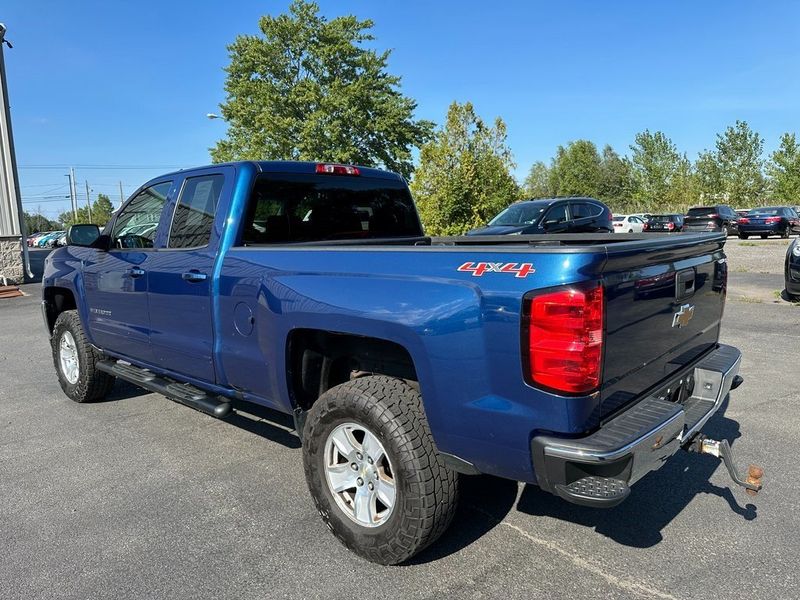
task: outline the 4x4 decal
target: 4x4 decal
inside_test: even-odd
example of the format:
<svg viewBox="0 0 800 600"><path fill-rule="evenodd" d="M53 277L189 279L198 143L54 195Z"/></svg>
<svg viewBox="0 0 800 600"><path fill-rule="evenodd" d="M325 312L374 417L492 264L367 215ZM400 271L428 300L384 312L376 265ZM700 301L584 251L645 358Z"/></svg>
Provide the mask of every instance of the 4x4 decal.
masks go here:
<svg viewBox="0 0 800 600"><path fill-rule="evenodd" d="M536 273L532 263L514 263L466 262L456 269L460 272L471 272L473 277L477 277L481 276L485 273L512 273L518 278L524 278L531 274Z"/></svg>

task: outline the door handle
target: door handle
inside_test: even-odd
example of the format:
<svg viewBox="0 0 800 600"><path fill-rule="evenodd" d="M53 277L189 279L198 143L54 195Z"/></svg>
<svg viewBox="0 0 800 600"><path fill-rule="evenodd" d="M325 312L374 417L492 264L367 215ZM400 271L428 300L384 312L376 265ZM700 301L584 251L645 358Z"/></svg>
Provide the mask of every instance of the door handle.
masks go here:
<svg viewBox="0 0 800 600"><path fill-rule="evenodd" d="M142 268L135 267L128 270L127 273L131 278L137 278L142 276L146 273L145 272Z"/></svg>
<svg viewBox="0 0 800 600"><path fill-rule="evenodd" d="M183 280L191 283L195 283L204 281L207 279L207 275L198 271L192 270L193 271L184 272L182 275Z"/></svg>

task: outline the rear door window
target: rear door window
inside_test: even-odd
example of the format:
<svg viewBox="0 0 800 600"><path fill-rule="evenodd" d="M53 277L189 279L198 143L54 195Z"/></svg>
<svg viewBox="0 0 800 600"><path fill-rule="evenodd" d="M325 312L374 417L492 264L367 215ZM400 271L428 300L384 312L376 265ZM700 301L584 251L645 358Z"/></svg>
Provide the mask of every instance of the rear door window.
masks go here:
<svg viewBox="0 0 800 600"><path fill-rule="evenodd" d="M184 184L172 221L168 246L172 248L195 248L205 246L209 243L216 209L224 182L224 176L220 174L209 175L187 178Z"/></svg>
<svg viewBox="0 0 800 600"><path fill-rule="evenodd" d="M585 202L580 202L576 203L571 203L571 207L572 219L590 218L598 216L602 213L602 208L593 204Z"/></svg>

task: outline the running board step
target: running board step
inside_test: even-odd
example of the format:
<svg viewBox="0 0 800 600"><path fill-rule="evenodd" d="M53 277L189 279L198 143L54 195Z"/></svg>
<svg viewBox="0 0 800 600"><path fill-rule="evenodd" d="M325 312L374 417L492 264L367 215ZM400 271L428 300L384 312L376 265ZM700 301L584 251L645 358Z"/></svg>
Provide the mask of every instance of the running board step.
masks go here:
<svg viewBox="0 0 800 600"><path fill-rule="evenodd" d="M622 502L630 494L630 489L626 482L613 478L594 476L586 476L567 485L561 484L555 486L556 493L564 499L570 502L586 506L601 507L612 507Z"/></svg>
<svg viewBox="0 0 800 600"><path fill-rule="evenodd" d="M216 418L223 418L231 412L231 405L228 400L222 397L210 395L204 391L189 384L180 383L164 377L158 376L149 370L112 360L101 360L96 365L97 369L134 384L147 390L163 395L172 400L190 407Z"/></svg>

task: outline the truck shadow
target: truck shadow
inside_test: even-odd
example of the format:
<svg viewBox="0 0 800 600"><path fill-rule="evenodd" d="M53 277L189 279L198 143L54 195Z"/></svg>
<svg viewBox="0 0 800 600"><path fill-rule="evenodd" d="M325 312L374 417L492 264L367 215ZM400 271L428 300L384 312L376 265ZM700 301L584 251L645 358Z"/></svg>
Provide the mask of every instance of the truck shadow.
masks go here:
<svg viewBox="0 0 800 600"><path fill-rule="evenodd" d="M224 422L261 437L269 441L275 442L289 448L296 449L301 447L300 439L293 433L294 423L292 417L268 408L246 402L232 401L235 412L224 418ZM150 394L151 392L118 378L111 393L99 402L112 402L124 400ZM159 401L170 402L167 398L159 397Z"/></svg>
<svg viewBox="0 0 800 600"><path fill-rule="evenodd" d="M718 487L708 480L718 468L727 476L721 461L713 457L680 451L659 470L648 475L632 487L631 494L625 502L611 509L601 509L578 506L566 502L531 485L526 485L517 505L517 511L535 516L544 516L563 520L589 527L621 544L642 548L655 546L663 539L662 531L691 501L698 494L713 494L725 500L732 511L746 520L754 520L757 516L756 505L749 503L742 505L729 487ZM723 416L729 402L727 397L721 408L703 428L704 433L715 439L726 439L732 443L741 435L738 421ZM744 492L731 483L740 498L745 497ZM744 469L747 464L739 462L738 468Z"/></svg>
<svg viewBox="0 0 800 600"><path fill-rule="evenodd" d="M609 509L590 508L571 504L532 485L524 485L517 501L519 486L516 482L489 476L461 477L461 505L451 526L440 540L411 560L408 564L422 564L437 560L463 549L496 527L516 507L517 512L536 517L549 517L593 528L599 533L623 545L640 548L655 546L663 540L662 530L699 494L712 494L724 500L732 511L746 520L754 520L757 516L756 506L750 503L740 504L739 499L746 497L742 490L716 486L708 480L718 468L727 476L721 461L713 457L680 451L655 473L651 473L633 486L629 498L619 506ZM703 428L704 433L715 439L726 439L733 443L741 435L738 421L723 416L728 404L727 397L720 409ZM740 470L747 466L738 456Z"/></svg>

